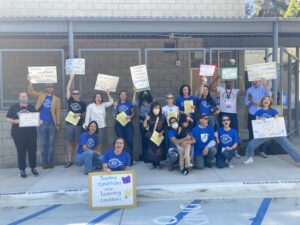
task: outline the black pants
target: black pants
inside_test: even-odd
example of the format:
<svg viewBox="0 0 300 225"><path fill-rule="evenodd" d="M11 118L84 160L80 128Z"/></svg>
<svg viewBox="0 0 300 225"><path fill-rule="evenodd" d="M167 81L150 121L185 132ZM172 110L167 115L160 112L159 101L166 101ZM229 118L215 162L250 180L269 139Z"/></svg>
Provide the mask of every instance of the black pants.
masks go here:
<svg viewBox="0 0 300 225"><path fill-rule="evenodd" d="M13 138L17 150L18 156L18 166L20 170L25 170L26 166L26 155L28 151L28 157L30 168L32 169L36 167L36 160L37 144L36 137L23 137L19 138Z"/></svg>
<svg viewBox="0 0 300 225"><path fill-rule="evenodd" d="M252 120L255 120L256 118L256 116L249 113L248 114L248 126L249 136L249 140L250 142L253 138L254 139L253 133Z"/></svg>

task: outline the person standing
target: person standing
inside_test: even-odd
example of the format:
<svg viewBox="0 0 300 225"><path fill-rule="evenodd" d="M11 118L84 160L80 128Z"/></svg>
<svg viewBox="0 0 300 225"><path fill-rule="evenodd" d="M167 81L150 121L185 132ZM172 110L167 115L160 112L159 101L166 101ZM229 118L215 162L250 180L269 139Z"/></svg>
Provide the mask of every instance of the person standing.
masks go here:
<svg viewBox="0 0 300 225"><path fill-rule="evenodd" d="M61 103L60 98L54 95L54 84L45 84L45 92L36 92L31 81L29 76L28 79L29 83L28 86L28 93L35 98L37 98L35 109L40 112L40 116L41 124L38 129L40 141L40 148L42 159L42 168L45 169L54 167L53 163L54 153L54 147L56 134L60 129L60 117Z"/></svg>
<svg viewBox="0 0 300 225"><path fill-rule="evenodd" d="M15 144L17 151L18 160L19 176L26 179L27 175L25 170L26 168L26 155L28 154L29 165L31 169L31 171L34 176L38 176L39 174L36 168L36 163L37 141L37 134L36 127L19 127L19 115L22 113L31 113L36 112L35 107L28 103L28 96L26 92L19 92L19 103L13 104L9 109L6 116L6 121L12 124L11 135Z"/></svg>
<svg viewBox="0 0 300 225"><path fill-rule="evenodd" d="M67 150L68 148L67 157L67 162L65 166L65 168L72 166L73 162L73 157L75 149L78 147L78 144L82 128L84 116L85 116L86 108L86 103L80 100L80 93L78 89L74 89L71 95L71 86L75 76L74 74L71 74L66 89L66 94L68 106L68 110L70 113L70 111L74 113L74 117L76 118L80 118L77 124L75 125L72 124L68 122L66 122L65 134L65 137L67 141Z"/></svg>

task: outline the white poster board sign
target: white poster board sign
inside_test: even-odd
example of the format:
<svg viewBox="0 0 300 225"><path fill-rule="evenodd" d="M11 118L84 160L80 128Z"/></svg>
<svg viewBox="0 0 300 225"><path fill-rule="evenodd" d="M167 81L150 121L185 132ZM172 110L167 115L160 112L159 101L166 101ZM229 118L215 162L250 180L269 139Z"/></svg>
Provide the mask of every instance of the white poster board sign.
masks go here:
<svg viewBox="0 0 300 225"><path fill-rule="evenodd" d="M19 116L19 127L35 127L39 126L39 118L40 120L39 112L34 112L32 113L20 113Z"/></svg>
<svg viewBox="0 0 300 225"><path fill-rule="evenodd" d="M136 66L130 67L131 75L133 83L137 90L137 92L140 92L146 90L150 90L150 88L148 76L146 65L140 65Z"/></svg>
<svg viewBox="0 0 300 225"><path fill-rule="evenodd" d="M264 79L266 80L277 79L277 66L276 62L268 62L270 63L265 63L249 65L247 66L248 80L250 81L254 81Z"/></svg>
<svg viewBox="0 0 300 225"><path fill-rule="evenodd" d="M107 91L108 90L112 92L116 92L116 89L119 81L119 77L108 75L102 74L98 74L95 86L95 90Z"/></svg>
<svg viewBox="0 0 300 225"><path fill-rule="evenodd" d="M56 66L50 66L46 67L28 67L28 75L31 81L31 83L57 83L57 75Z"/></svg>
<svg viewBox="0 0 300 225"><path fill-rule="evenodd" d="M277 137L287 136L284 118L282 117L275 118L271 117L273 118L254 120L252 120L253 131L254 139L264 138Z"/></svg>
<svg viewBox="0 0 300 225"><path fill-rule="evenodd" d="M199 75L202 76L213 76L215 71L216 66L215 65L201 64L200 67Z"/></svg>
<svg viewBox="0 0 300 225"><path fill-rule="evenodd" d="M236 67L232 67L234 68L222 68L221 71L221 75L223 80L233 80L237 79L238 73L238 71Z"/></svg>
<svg viewBox="0 0 300 225"><path fill-rule="evenodd" d="M85 59L81 58L74 58L70 59L67 59L66 62L66 74L68 74L85 75Z"/></svg>
<svg viewBox="0 0 300 225"><path fill-rule="evenodd" d="M137 203L136 198L136 176L135 171L129 170L131 171L122 171L107 173L101 172L89 173L89 205L90 209L101 209L124 208L131 208L136 207Z"/></svg>

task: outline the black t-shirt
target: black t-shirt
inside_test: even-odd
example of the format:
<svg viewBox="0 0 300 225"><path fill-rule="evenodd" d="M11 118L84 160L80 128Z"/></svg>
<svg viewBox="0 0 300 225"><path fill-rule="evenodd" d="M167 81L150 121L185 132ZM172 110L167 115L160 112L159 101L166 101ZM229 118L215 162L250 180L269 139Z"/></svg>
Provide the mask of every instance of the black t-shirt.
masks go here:
<svg viewBox="0 0 300 225"><path fill-rule="evenodd" d="M84 117L84 115L83 115L86 111L86 103L85 103L81 101L75 101L73 97L72 96L67 100L68 104L68 110L73 112L74 113L79 113L81 114L81 118L78 123L77 126L82 126Z"/></svg>
<svg viewBox="0 0 300 225"><path fill-rule="evenodd" d="M13 138L28 137L35 137L37 136L37 132L36 127L19 127L19 124L12 124L11 135ZM19 103L16 103L10 107L7 113L6 117L13 119L19 119L19 113L34 112L36 112L35 107L30 104L29 103L27 107L21 107Z"/></svg>

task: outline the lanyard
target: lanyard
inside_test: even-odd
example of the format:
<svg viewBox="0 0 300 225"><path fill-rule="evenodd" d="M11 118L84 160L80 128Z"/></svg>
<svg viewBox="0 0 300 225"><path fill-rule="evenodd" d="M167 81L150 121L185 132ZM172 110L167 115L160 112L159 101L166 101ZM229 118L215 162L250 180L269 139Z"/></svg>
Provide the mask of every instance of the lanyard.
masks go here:
<svg viewBox="0 0 300 225"><path fill-rule="evenodd" d="M225 90L227 98L227 99L231 99L230 98L232 92L232 89L230 89L229 95L226 88Z"/></svg>

